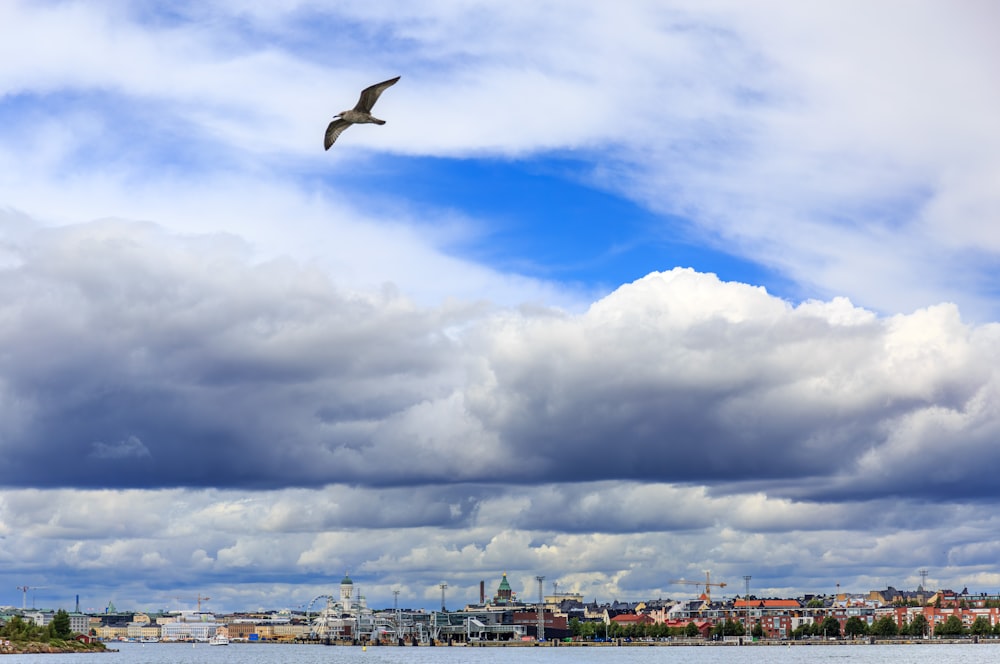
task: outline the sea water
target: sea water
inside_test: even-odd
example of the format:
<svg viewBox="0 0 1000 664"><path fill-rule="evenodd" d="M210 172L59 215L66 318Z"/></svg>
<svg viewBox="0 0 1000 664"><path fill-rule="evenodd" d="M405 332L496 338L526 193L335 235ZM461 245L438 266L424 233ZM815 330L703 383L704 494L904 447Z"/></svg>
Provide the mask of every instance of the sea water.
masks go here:
<svg viewBox="0 0 1000 664"><path fill-rule="evenodd" d="M207 644L157 643L153 644L123 643L108 644L119 652L75 654L3 655L2 664L15 664L29 661L35 664L510 664L861 664L986 664L1000 661L1000 641L977 644L847 645L769 646L565 647L384 647L236 643L226 646L211 646Z"/></svg>

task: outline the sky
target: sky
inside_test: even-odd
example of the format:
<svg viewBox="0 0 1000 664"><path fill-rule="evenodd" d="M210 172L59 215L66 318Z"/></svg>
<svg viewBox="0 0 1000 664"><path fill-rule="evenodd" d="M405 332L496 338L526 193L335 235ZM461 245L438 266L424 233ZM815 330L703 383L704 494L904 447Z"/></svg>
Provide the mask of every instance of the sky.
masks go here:
<svg viewBox="0 0 1000 664"><path fill-rule="evenodd" d="M695 597L706 569L726 597L742 594L782 596L920 585L1000 593L1000 122L1000 8L995 2L739 0L323 2L12 2L0 4L0 605L56 608L162 610L204 608L215 611L307 608L349 576L371 607L436 608L444 581L449 610L478 600L480 580L491 596L504 573L524 600L557 588L599 602ZM373 109L387 124L352 126L324 152L325 125L368 85L398 76Z"/></svg>

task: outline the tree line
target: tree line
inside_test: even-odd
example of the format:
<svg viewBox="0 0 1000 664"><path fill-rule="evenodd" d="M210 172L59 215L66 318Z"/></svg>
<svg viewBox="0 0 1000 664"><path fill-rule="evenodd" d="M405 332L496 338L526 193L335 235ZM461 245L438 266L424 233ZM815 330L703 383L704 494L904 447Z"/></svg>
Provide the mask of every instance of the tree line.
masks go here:
<svg viewBox="0 0 1000 664"><path fill-rule="evenodd" d="M695 625L691 623L684 627L672 627L664 624L642 623L623 625L613 622L609 624L599 621L584 621L574 618L569 621L569 626L572 636L586 640L631 638L635 639L648 638L660 638L685 636L698 637L700 633Z"/></svg>
<svg viewBox="0 0 1000 664"><path fill-rule="evenodd" d="M883 638L906 637L923 637L931 634L931 626L925 616L918 614L910 622L899 627L894 616L886 615L870 624L855 615L847 619L842 630L840 621L829 615L823 621L803 624L796 628L790 636L795 640L813 637L836 638L843 636L850 638L869 637ZM701 635L693 621L682 627L673 627L662 624L651 624L637 623L624 626L616 623L606 624L600 621L584 621L574 618L569 623L572 636L586 640L631 638L636 639L651 638L684 637L693 638ZM1000 636L1000 622L994 628L986 616L978 616L968 629L957 615L951 615L932 631L935 637L955 638L968 635L979 636ZM740 621L727 620L713 626L709 637L717 639L728 636L744 636L747 630ZM760 638L766 636L760 621L751 626L751 637Z"/></svg>
<svg viewBox="0 0 1000 664"><path fill-rule="evenodd" d="M601 621L582 621L574 617L568 622L572 636L587 640L601 639L605 638L612 639L630 638L634 639L678 637L696 638L702 635L694 621L682 626L669 626L665 624L641 623L622 625L613 622L607 625ZM727 636L743 636L746 632L745 627L738 621L727 620L713 626L710 634L710 638L719 638ZM759 623L752 627L752 636L763 637L763 627Z"/></svg>
<svg viewBox="0 0 1000 664"><path fill-rule="evenodd" d="M69 641L73 636L69 614L61 608L54 615L49 624L42 626L32 621L26 621L20 616L14 616L2 626L0 626L0 637L14 642L37 642L50 643L54 641Z"/></svg>
<svg viewBox="0 0 1000 664"><path fill-rule="evenodd" d="M921 637L931 634L931 627L925 616L917 614L912 621L900 627L892 616L884 616L870 625L856 616L848 619L844 626L845 636L852 637L872 636L884 638L890 638L898 636ZM1000 623L993 627L986 616L978 616L967 629L961 619L953 614L934 628L933 633L936 637L954 638L971 635L976 636L1000 636ZM839 623L834 619L829 617L821 623L828 628L831 636L839 636ZM822 630L812 632L813 635L822 634ZM802 628L816 627L807 625Z"/></svg>

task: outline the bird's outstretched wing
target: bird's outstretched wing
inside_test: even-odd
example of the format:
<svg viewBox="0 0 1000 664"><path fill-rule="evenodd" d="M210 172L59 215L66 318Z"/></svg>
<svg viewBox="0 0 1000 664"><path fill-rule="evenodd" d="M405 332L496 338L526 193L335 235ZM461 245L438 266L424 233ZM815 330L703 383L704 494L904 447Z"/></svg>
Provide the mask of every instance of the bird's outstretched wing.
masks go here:
<svg viewBox="0 0 1000 664"><path fill-rule="evenodd" d="M325 135L324 145L326 150L329 150L330 148L342 132L352 124L344 120L339 118L332 121L328 126Z"/></svg>
<svg viewBox="0 0 1000 664"><path fill-rule="evenodd" d="M393 78L373 85L368 87L362 91L358 102L354 108L355 111L360 111L370 113L374 105L383 91L397 82L401 78L398 76Z"/></svg>

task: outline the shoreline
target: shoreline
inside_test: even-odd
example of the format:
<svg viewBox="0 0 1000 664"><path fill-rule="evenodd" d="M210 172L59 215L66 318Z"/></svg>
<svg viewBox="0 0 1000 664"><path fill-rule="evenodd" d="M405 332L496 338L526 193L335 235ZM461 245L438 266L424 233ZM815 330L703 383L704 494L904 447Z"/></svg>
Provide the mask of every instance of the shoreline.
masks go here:
<svg viewBox="0 0 1000 664"><path fill-rule="evenodd" d="M836 646L911 645L1000 645L1000 639L865 639L843 640L778 640L774 639L745 642L729 641L680 640L664 641L603 642L575 641L570 642L550 641L540 643L532 641L492 641L441 643L434 645L425 644L415 645L411 644L399 645L394 643L384 644L357 644L350 642L336 642L325 644L334 647L396 648L427 647L446 648L454 647L463 648L519 648L532 647L553 648L557 647L580 648L692 647L791 647Z"/></svg>
<svg viewBox="0 0 1000 664"><path fill-rule="evenodd" d="M54 645L50 643L31 641L26 642L12 642L8 645L0 645L0 655L50 654L72 654L79 653L83 654L113 652L118 652L117 648L109 648L105 643L97 641L87 644L75 642L75 645Z"/></svg>

